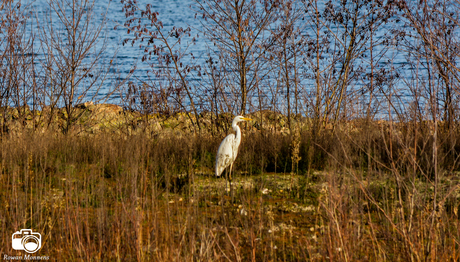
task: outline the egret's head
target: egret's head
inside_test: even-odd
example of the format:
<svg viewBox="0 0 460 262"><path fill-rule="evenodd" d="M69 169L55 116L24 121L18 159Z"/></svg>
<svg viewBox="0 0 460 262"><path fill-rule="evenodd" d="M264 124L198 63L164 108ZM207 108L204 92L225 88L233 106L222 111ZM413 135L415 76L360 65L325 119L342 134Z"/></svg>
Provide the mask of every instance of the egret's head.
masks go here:
<svg viewBox="0 0 460 262"><path fill-rule="evenodd" d="M244 116L237 116L234 118L234 122L249 121L253 119L242 117Z"/></svg>

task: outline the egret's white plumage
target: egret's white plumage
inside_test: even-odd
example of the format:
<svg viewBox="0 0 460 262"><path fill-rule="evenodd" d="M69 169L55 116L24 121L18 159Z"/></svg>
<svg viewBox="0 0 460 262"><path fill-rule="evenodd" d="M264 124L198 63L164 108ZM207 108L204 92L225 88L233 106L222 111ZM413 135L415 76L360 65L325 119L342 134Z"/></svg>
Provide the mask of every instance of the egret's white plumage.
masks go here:
<svg viewBox="0 0 460 262"><path fill-rule="evenodd" d="M230 134L226 137L224 139L219 146L216 158L216 164L215 168L216 176L220 176L225 168L230 167L229 173L230 171L229 179L231 179L231 174L233 163L235 160L238 152L238 148L241 142L241 130L237 124L242 121L253 120L242 116L236 116L232 123L232 127L236 134Z"/></svg>

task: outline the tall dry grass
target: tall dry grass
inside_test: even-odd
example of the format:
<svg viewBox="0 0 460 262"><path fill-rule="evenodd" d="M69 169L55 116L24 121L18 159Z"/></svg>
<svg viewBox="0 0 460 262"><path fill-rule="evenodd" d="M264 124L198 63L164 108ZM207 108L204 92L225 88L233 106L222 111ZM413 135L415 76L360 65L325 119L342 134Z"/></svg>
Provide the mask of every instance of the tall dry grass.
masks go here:
<svg viewBox="0 0 460 262"><path fill-rule="evenodd" d="M0 254L20 255L24 252L11 249L11 234L24 227L42 233L43 248L36 255L46 255L57 261L348 261L458 261L458 222L458 161L456 132L444 133L440 130L435 148L438 153L437 170L433 165L433 123L400 123L355 121L341 124L334 130L323 130L314 136L307 124L294 136L270 131L246 131L235 166L236 174L234 203L225 191L225 181L212 176L212 165L221 136L196 135L165 131L154 136L105 133L85 136L76 136L50 132L3 136L1 142L0 193Z"/></svg>

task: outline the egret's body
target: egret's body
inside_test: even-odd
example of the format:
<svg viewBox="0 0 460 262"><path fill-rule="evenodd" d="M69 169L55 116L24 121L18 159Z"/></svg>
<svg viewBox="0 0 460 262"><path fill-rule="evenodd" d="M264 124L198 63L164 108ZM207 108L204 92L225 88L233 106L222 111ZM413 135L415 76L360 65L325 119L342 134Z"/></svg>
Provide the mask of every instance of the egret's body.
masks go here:
<svg viewBox="0 0 460 262"><path fill-rule="evenodd" d="M238 116L234 118L232 123L232 127L236 134L230 134L226 137L224 139L219 146L216 158L216 164L215 168L216 176L220 176L225 169L230 166L229 175L229 180L231 180L231 174L233 163L237 157L238 151L239 146L241 142L241 136L242 136L240 128L237 124L242 121L247 121L252 119L241 117L243 116Z"/></svg>

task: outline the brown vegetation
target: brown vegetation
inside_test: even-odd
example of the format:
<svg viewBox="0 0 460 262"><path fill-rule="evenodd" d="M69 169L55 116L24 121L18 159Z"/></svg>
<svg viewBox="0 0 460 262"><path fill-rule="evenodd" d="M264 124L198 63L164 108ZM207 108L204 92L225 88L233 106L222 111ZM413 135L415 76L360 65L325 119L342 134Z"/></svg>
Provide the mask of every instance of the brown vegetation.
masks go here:
<svg viewBox="0 0 460 262"><path fill-rule="evenodd" d="M123 44L138 44L143 52L141 59L151 70L148 78L137 79L135 65L118 75L113 59L106 55L106 42L99 42L109 20L94 8L94 2L86 0L52 0L41 17L13 1L2 1L0 12L0 255L24 255L11 247L11 234L23 228L30 228L42 234L43 248L35 255L45 255L57 261L459 261L460 150L459 97L460 4L458 0L398 1L260 1L220 0L198 1L192 7L204 29L199 34L211 43L206 58L195 58L188 48L195 42L191 28L165 27L161 15L149 5L139 7L136 1L122 1L126 21L117 24L128 32ZM244 114L255 120L242 125L243 139L234 167L234 199L227 195L224 179L215 178L212 170L219 142L231 131L230 123L235 114ZM115 92L120 95L119 105L99 103ZM104 95L99 92L109 77L116 79Z"/></svg>
<svg viewBox="0 0 460 262"><path fill-rule="evenodd" d="M436 178L432 158L433 123L401 123L357 121L342 123L334 130L325 130L312 137L312 121L305 119L295 123L298 128L297 135L290 136L285 116L268 112L252 114L256 120L245 128L243 140L235 167L235 203L225 191L225 181L214 177L213 168L216 148L226 131L221 130L213 137L210 124L201 134L194 133L189 117L178 115L171 117L150 116L149 128L133 116L127 120L126 116L135 114L115 110L117 114L109 116L114 125L100 129L86 130L78 125L65 134L51 130L32 132L32 128L4 135L0 144L1 229L0 244L2 254L21 254L11 250L10 235L21 228L32 228L43 235L43 247L38 254L50 256L52 260L139 261L249 261L324 261L383 261L457 260L459 188L457 156L444 143L444 139L459 140L440 131L437 148L439 158ZM85 117L89 121L111 105L89 105L92 113ZM105 123L103 118L96 118L98 123ZM446 128L439 122L439 131Z"/></svg>

